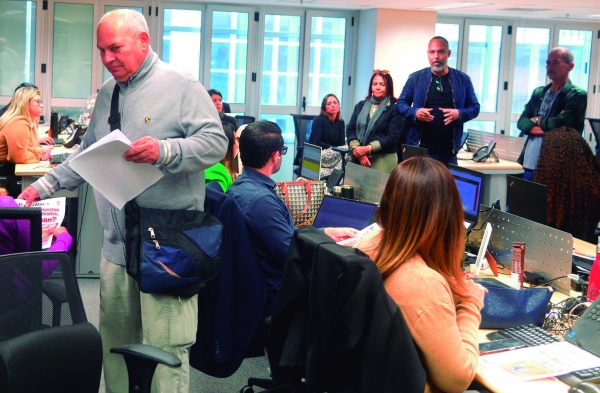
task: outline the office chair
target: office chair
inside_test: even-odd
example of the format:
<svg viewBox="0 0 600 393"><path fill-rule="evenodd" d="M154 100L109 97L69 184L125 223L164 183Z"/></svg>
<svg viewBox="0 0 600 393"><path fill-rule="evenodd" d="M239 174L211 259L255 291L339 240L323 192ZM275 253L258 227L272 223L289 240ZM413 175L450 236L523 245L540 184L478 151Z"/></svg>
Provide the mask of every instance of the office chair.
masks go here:
<svg viewBox="0 0 600 393"><path fill-rule="evenodd" d="M196 342L190 349L190 365L204 373L215 377L224 378L230 376L238 369L245 357L264 356L264 347L257 334L261 325L266 301L266 289L261 267L245 223L244 217L236 201L224 193L217 182L210 182L206 188L205 210L218 218L223 225L223 234L221 246L219 274L216 278L206 283L206 287L199 293L198 302L199 316Z"/></svg>
<svg viewBox="0 0 600 393"><path fill-rule="evenodd" d="M312 122L316 116L314 115L305 115L291 114L294 124L295 129L296 147L296 153L293 164L294 166L300 165L304 143L308 141L312 130Z"/></svg>
<svg viewBox="0 0 600 393"><path fill-rule="evenodd" d="M395 392L423 392L426 381L426 376L414 343L399 308L386 292L378 269L372 261L358 250L337 245L327 235L312 226L296 230L290 246L278 297L272 317L267 348L272 375L275 381L287 381L295 390L298 385L314 391ZM249 392L254 381L249 379Z"/></svg>
<svg viewBox="0 0 600 393"><path fill-rule="evenodd" d="M255 117L251 116L237 115L235 117L238 121L239 126L241 126L245 124L249 124L255 121Z"/></svg>
<svg viewBox="0 0 600 393"><path fill-rule="evenodd" d="M100 336L96 328L87 321L70 255L63 252L29 252L0 256L0 391L6 393L26 393L30 392L61 393L65 392L98 393L102 366L102 348ZM176 367L180 359L160 349L138 343L132 351L128 345L110 350L125 355L130 375L130 392L149 392L153 373L157 362ZM51 327L55 320L55 312L48 297L43 294L42 282L51 282L63 288L67 300L61 307L59 320L60 326ZM58 266L46 280L42 280L42 268L44 264L57 262ZM142 360L136 360L137 367L131 367L127 357L132 355Z"/></svg>
<svg viewBox="0 0 600 393"><path fill-rule="evenodd" d="M224 113L231 113L231 111L230 104L226 103L227 102L222 102L223 110Z"/></svg>
<svg viewBox="0 0 600 393"><path fill-rule="evenodd" d="M600 146L599 148L600 142L600 119L592 118L586 118L588 121L590 125L592 131L596 140L596 158L597 156L600 160Z"/></svg>
<svg viewBox="0 0 600 393"><path fill-rule="evenodd" d="M7 190L10 196L15 198L21 193L22 177L14 175L15 169L15 163L0 163L0 185L3 185Z"/></svg>

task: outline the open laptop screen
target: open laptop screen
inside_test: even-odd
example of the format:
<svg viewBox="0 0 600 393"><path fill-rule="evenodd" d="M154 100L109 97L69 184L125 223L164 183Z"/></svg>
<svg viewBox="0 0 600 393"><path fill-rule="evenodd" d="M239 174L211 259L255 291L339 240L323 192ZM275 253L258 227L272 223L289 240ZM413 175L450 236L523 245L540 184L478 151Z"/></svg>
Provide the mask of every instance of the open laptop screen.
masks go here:
<svg viewBox="0 0 600 393"><path fill-rule="evenodd" d="M309 180L320 180L321 158L321 147L312 144L304 143L303 153L301 165L301 171L300 176Z"/></svg>
<svg viewBox="0 0 600 393"><path fill-rule="evenodd" d="M465 219L476 221L481 200L481 196L483 189L483 184L484 174L457 166L450 164L449 169L455 180L461 199L465 216Z"/></svg>
<svg viewBox="0 0 600 393"><path fill-rule="evenodd" d="M361 230L370 225L377 207L375 204L330 196L325 196L312 226L319 228L334 227L350 227L359 230Z"/></svg>

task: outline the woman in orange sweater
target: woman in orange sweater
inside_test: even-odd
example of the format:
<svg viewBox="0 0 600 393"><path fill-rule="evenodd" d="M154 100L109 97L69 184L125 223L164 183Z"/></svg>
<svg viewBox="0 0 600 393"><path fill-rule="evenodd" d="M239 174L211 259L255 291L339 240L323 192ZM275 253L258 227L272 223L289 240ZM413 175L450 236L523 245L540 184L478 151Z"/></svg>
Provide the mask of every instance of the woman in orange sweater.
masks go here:
<svg viewBox="0 0 600 393"><path fill-rule="evenodd" d="M37 130L39 123L39 118L42 114L43 109L43 105L40 98L40 91L33 87L22 87L15 91L14 95L9 107L6 111L0 118L0 163L13 163L15 164L39 162L42 158L48 158L51 146L39 147L40 141L38 137Z"/></svg>
<svg viewBox="0 0 600 393"><path fill-rule="evenodd" d="M371 233L356 245L373 259L381 271L387 291L400 308L413 338L420 350L428 377L426 392L463 392L475 378L478 362L478 330L481 319L480 311L483 307L484 288L465 278L462 271L462 256L464 251L465 235L462 204L455 183L448 169L438 161L425 157L416 157L403 162L392 171L380 203L376 218L382 230Z"/></svg>

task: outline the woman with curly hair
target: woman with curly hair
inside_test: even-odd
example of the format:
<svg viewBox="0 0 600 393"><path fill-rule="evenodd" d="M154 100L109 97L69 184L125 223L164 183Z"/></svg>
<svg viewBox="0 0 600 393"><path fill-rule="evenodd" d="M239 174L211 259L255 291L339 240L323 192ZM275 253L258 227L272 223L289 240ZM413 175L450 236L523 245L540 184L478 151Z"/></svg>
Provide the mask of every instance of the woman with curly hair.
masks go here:
<svg viewBox="0 0 600 393"><path fill-rule="evenodd" d="M575 237L595 243L594 230L600 219L600 162L594 155L589 146L576 130L564 126L545 134L538 163L533 180L548 187L548 217L549 225L570 233Z"/></svg>

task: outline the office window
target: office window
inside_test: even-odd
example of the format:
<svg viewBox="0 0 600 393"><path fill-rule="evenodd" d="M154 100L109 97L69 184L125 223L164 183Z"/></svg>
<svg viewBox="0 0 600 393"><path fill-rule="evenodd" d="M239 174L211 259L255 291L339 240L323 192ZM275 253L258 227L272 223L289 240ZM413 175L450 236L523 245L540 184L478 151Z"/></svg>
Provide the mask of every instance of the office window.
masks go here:
<svg viewBox="0 0 600 393"><path fill-rule="evenodd" d="M559 39L558 46L570 49L574 55L574 67L569 76L572 83L586 91L588 90L591 55L592 43L592 31L578 30L565 30L561 29L559 33Z"/></svg>
<svg viewBox="0 0 600 393"><path fill-rule="evenodd" d="M261 105L278 105L293 106L297 105L298 87L299 57L300 39L301 17L290 15L265 15L264 40Z"/></svg>
<svg viewBox="0 0 600 393"><path fill-rule="evenodd" d="M344 67L345 34L346 18L312 17L311 22L309 77L308 92L308 105L320 107L323 97L328 94L335 94L342 103L342 87Z"/></svg>
<svg viewBox="0 0 600 393"><path fill-rule="evenodd" d="M164 9L164 20L162 50L162 60L177 67L177 68L190 73L199 80L200 74L201 25L202 17L201 11L176 9Z"/></svg>
<svg viewBox="0 0 600 393"><path fill-rule="evenodd" d="M52 62L52 97L61 98L86 98L91 95L92 77L92 51L96 48L93 39L93 32L95 28L94 13L94 5L90 4L54 3L54 28Z"/></svg>
<svg viewBox="0 0 600 393"><path fill-rule="evenodd" d="M493 113L497 111L498 97L498 91L500 68L500 60L502 44L502 26L471 25L469 31L468 46L467 74L471 77L477 97L481 106L480 112L485 113Z"/></svg>
<svg viewBox="0 0 600 393"><path fill-rule="evenodd" d="M116 9L133 9L143 14L143 8L141 7L129 6L116 6L106 5L104 9L104 13L107 13ZM102 70L102 74L103 72L102 79L103 83L107 80L112 77L112 76L108 70L103 65Z"/></svg>
<svg viewBox="0 0 600 393"><path fill-rule="evenodd" d="M248 43L248 13L214 11L212 22L211 57L210 80L209 86L220 91L223 96L223 100L229 103L245 103L247 47Z"/></svg>
<svg viewBox="0 0 600 393"><path fill-rule="evenodd" d="M546 61L549 50L550 38L550 29L546 28L532 28L518 27L516 30L516 40L514 70L514 77L512 85L512 98L511 113L516 114L521 114L525 105L528 101L532 92L535 88L546 84ZM513 135L512 126L511 128L511 135Z"/></svg>
<svg viewBox="0 0 600 393"><path fill-rule="evenodd" d="M28 1L1 1L0 6L0 96L12 96L16 87L23 82L34 83L36 34L36 2Z"/></svg>
<svg viewBox="0 0 600 393"><path fill-rule="evenodd" d="M435 34L437 36L441 36L447 39L449 44L449 49L451 50L451 54L448 60L448 66L455 69L459 68L457 67L459 56L459 52L460 26L459 24L441 23L436 23Z"/></svg>

